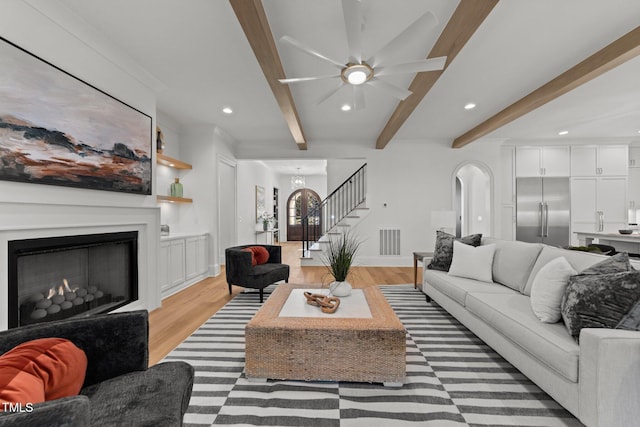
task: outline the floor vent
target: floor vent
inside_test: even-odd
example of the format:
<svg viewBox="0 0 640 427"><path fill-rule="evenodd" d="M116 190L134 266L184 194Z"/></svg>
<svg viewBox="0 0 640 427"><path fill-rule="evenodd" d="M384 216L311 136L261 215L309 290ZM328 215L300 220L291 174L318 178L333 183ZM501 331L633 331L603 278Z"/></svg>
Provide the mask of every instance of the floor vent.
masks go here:
<svg viewBox="0 0 640 427"><path fill-rule="evenodd" d="M380 255L385 256L400 255L400 229L380 229Z"/></svg>

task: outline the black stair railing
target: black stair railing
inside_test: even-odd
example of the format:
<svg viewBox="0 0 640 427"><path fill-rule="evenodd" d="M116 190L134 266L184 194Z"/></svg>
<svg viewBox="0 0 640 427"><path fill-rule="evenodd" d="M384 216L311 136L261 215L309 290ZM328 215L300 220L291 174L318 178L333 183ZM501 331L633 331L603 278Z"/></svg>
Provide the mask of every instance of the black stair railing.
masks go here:
<svg viewBox="0 0 640 427"><path fill-rule="evenodd" d="M303 257L308 257L311 246L315 243L325 234L332 229L352 212L356 208L366 200L366 168L367 164L365 163L328 196L315 206L311 207L307 215L302 220L302 245Z"/></svg>

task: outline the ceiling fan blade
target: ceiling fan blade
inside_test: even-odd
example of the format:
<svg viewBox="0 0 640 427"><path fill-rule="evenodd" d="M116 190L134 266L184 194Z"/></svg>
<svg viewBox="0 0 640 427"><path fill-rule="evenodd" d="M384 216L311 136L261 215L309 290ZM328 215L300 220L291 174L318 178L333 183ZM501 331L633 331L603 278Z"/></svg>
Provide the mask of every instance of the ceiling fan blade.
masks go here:
<svg viewBox="0 0 640 427"><path fill-rule="evenodd" d="M320 98L316 101L316 105L319 105L334 95L344 87L347 85L341 83L336 89L330 91L322 97Z"/></svg>
<svg viewBox="0 0 640 427"><path fill-rule="evenodd" d="M438 57L436 58L430 58L425 60L401 64L392 65L387 67L383 67L375 69L375 75L380 76L396 74L413 73L431 71L435 71L444 69L446 63L447 57Z"/></svg>
<svg viewBox="0 0 640 427"><path fill-rule="evenodd" d="M353 91L353 110L361 110L365 108L365 94L363 85L352 85Z"/></svg>
<svg viewBox="0 0 640 427"><path fill-rule="evenodd" d="M348 43L350 59L352 62L359 63L362 61L362 29L363 21L361 0L342 0L342 4Z"/></svg>
<svg viewBox="0 0 640 427"><path fill-rule="evenodd" d="M341 69L344 68L345 64L330 58L322 54L314 49L291 37L286 35L282 37L281 36L280 41L285 42L307 54L317 58L321 59L330 63L336 66Z"/></svg>
<svg viewBox="0 0 640 427"><path fill-rule="evenodd" d="M325 79L336 78L340 77L339 73L338 75L313 76L309 77L292 78L278 79L279 82L284 84L310 81L319 80Z"/></svg>
<svg viewBox="0 0 640 427"><path fill-rule="evenodd" d="M379 89L384 92L398 99L403 100L413 93L408 90L389 83L383 81L379 79L374 78L365 83Z"/></svg>
<svg viewBox="0 0 640 427"><path fill-rule="evenodd" d="M426 12L389 42L370 58L366 62L374 68L379 65L395 51L409 40L410 40L419 36L419 32L425 28L432 28L437 25L438 21L434 14L430 12Z"/></svg>

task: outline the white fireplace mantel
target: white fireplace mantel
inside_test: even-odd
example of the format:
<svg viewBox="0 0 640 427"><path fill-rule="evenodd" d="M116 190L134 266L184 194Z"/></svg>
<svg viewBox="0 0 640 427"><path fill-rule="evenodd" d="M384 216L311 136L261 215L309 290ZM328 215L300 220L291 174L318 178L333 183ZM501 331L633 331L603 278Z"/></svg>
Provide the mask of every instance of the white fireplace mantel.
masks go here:
<svg viewBox="0 0 640 427"><path fill-rule="evenodd" d="M100 233L108 233L124 231L138 231L138 300L115 311L126 311L140 309L153 310L161 305L161 296L157 278L157 265L160 243L160 209L156 207L90 206L83 205L0 202L0 330L6 330L8 326L8 242L14 240Z"/></svg>

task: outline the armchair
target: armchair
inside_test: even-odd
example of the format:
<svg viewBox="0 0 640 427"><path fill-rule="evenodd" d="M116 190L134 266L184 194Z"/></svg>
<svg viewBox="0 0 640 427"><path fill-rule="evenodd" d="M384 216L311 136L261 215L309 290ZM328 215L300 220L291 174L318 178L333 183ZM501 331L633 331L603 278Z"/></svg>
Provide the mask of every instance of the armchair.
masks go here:
<svg viewBox="0 0 640 427"><path fill-rule="evenodd" d="M248 288L259 289L260 302L263 302L263 291L265 287L282 280L288 283L290 270L288 265L281 263L281 247L276 245L254 245L245 245L228 248L225 251L225 259L226 263L225 270L230 295L232 291L232 285L242 286ZM269 257L266 263L253 266L251 261L252 257L251 253L243 250L252 246L263 246L269 253Z"/></svg>
<svg viewBox="0 0 640 427"><path fill-rule="evenodd" d="M161 363L148 368L148 314L145 310L76 318L31 325L0 332L0 355L20 344L37 338L56 337L68 339L85 352L88 360L87 371L80 395L34 404L31 412L0 412L0 426L103 426L180 426L188 406L193 386L194 368L185 362L173 362Z"/></svg>

